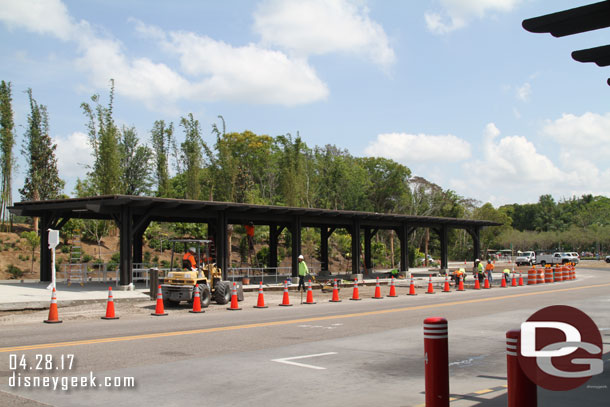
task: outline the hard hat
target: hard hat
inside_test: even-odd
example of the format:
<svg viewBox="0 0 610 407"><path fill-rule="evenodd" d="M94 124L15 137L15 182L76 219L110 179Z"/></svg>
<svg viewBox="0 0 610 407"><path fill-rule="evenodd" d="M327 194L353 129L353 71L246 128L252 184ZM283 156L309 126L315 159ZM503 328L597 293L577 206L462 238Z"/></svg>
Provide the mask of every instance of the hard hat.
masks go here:
<svg viewBox="0 0 610 407"><path fill-rule="evenodd" d="M194 254L196 253L196 249L194 247L190 247L189 249L189 253L190 252Z"/></svg>
<svg viewBox="0 0 610 407"><path fill-rule="evenodd" d="M479 262L480 261L477 257L477 259L475 259L475 262Z"/></svg>
<svg viewBox="0 0 610 407"><path fill-rule="evenodd" d="M299 259L304 260L304 256L303 255L299 255L298 258Z"/></svg>
<svg viewBox="0 0 610 407"><path fill-rule="evenodd" d="M465 269L464 268L460 268L459 271L463 273L465 272Z"/></svg>

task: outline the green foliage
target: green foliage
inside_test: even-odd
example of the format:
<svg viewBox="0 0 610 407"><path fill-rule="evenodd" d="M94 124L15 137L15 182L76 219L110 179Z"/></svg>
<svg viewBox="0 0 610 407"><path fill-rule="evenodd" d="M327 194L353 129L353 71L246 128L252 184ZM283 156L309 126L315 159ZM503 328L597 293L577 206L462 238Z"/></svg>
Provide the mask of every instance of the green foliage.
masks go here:
<svg viewBox="0 0 610 407"><path fill-rule="evenodd" d="M116 263L120 262L120 252L117 252L113 254L111 258L112 262L116 262Z"/></svg>
<svg viewBox="0 0 610 407"><path fill-rule="evenodd" d="M35 251L35 250L40 244L40 237L37 232L32 231L28 231L30 232L22 232L20 235L21 238L25 239L27 243L31 250L32 259L31 264L31 272L33 272L33 267L35 259L34 255Z"/></svg>
<svg viewBox="0 0 610 407"><path fill-rule="evenodd" d="M30 113L28 116L28 125L24 138L24 142L22 153L27 164L27 172L23 187L19 191L23 200L45 200L58 198L64 186L64 182L59 178L57 166L57 159L55 155L56 145L53 143L49 133L49 124L46 106L38 104L32 95L32 90L28 88L28 93L30 108Z"/></svg>
<svg viewBox="0 0 610 407"><path fill-rule="evenodd" d="M103 107L100 103L99 95L93 95L90 100L94 103L93 107L87 103L82 103L81 107L88 121L87 125L89 140L94 158L94 162L89 175L92 187L96 193L93 195L107 195L121 193L121 179L120 134L113 117L114 85L114 81L111 79L111 87L109 97L109 102L107 107Z"/></svg>
<svg viewBox="0 0 610 407"><path fill-rule="evenodd" d="M7 208L12 205L12 172L15 165L15 158L13 154L13 148L15 143L14 124L14 119L12 105L12 101L11 82L0 81L0 174L1 178L0 187L0 231L10 232L12 225L12 216Z"/></svg>
<svg viewBox="0 0 610 407"><path fill-rule="evenodd" d="M159 120L155 122L151 131L152 144L154 153L155 171L155 179L157 186L157 196L162 197L171 197L171 190L169 178L169 167L170 155L172 147L175 148L175 142L173 138L173 123L170 122L167 126L163 120Z"/></svg>
<svg viewBox="0 0 610 407"><path fill-rule="evenodd" d="M16 266L12 265L14 264L9 264L6 271L10 276L11 279L17 279L22 277L22 276L26 273Z"/></svg>
<svg viewBox="0 0 610 407"><path fill-rule="evenodd" d="M139 140L134 126L129 128L124 126L122 130L121 139L119 145L119 150L121 162L121 193L129 195L150 195L151 189L153 183L152 172L152 150L145 146L139 144Z"/></svg>
<svg viewBox="0 0 610 407"><path fill-rule="evenodd" d="M89 263L93 258L92 256L88 254L84 254L82 257L81 261L84 263Z"/></svg>
<svg viewBox="0 0 610 407"><path fill-rule="evenodd" d="M191 112L186 119L182 116L180 124L183 128L185 133L185 140L181 145L181 160L185 167L186 187L184 198L189 199L199 199L200 195L200 174L203 163L202 146L204 144L201 133L199 121L194 119Z"/></svg>
<svg viewBox="0 0 610 407"><path fill-rule="evenodd" d="M270 251L268 246L263 246L256 254L257 262L260 267L267 267L269 263L269 255Z"/></svg>

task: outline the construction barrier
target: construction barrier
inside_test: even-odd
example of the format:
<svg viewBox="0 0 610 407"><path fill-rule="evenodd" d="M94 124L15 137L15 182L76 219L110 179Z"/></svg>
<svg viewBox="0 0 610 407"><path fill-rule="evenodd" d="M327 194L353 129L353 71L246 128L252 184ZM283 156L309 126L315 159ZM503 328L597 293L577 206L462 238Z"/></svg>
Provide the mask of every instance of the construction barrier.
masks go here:
<svg viewBox="0 0 610 407"><path fill-rule="evenodd" d="M334 282L332 296L331 300L328 301L331 302L341 302L341 300L339 297L339 293L337 284L337 280L335 278Z"/></svg>
<svg viewBox="0 0 610 407"><path fill-rule="evenodd" d="M553 269L549 266L548 266L544 268L544 283L548 284L554 282L553 279Z"/></svg>
<svg viewBox="0 0 610 407"><path fill-rule="evenodd" d="M519 273L518 286L522 286L524 285L523 278L521 273Z"/></svg>
<svg viewBox="0 0 610 407"><path fill-rule="evenodd" d="M409 293L407 295L413 296L417 295L416 290L415 292L414 280L412 276L411 277L409 289Z"/></svg>
<svg viewBox="0 0 610 407"><path fill-rule="evenodd" d="M357 278L354 282L353 293L352 297L349 299L355 301L360 301L361 299L359 296L358 282Z"/></svg>
<svg viewBox="0 0 610 407"><path fill-rule="evenodd" d="M483 288L485 289L489 289L491 288L487 275L485 275L484 280L484 284Z"/></svg>
<svg viewBox="0 0 610 407"><path fill-rule="evenodd" d="M463 276L460 276L459 278L459 282L457 291L465 291L463 279Z"/></svg>
<svg viewBox="0 0 610 407"><path fill-rule="evenodd" d="M537 270L534 268L530 268L528 271L527 281L527 285L533 285L537 284Z"/></svg>
<svg viewBox="0 0 610 407"><path fill-rule="evenodd" d="M536 284L544 284L544 268L539 268L537 269L536 270Z"/></svg>
<svg viewBox="0 0 610 407"><path fill-rule="evenodd" d="M263 308L268 308L267 304L266 306L264 299L263 286L262 280L259 284L259 288L257 301L257 305L254 306L254 308L262 309Z"/></svg>
<svg viewBox="0 0 610 407"><path fill-rule="evenodd" d="M308 281L308 286L306 300L305 304L311 305L316 303L313 298L313 293L311 280Z"/></svg>
<svg viewBox="0 0 610 407"><path fill-rule="evenodd" d="M229 310L234 311L241 310L243 308L239 307L238 300L236 283L234 281L231 293L231 302L230 307L226 309Z"/></svg>
<svg viewBox="0 0 610 407"><path fill-rule="evenodd" d="M162 291L161 285L158 285L157 295L155 312L150 315L157 316L164 316L168 315L164 310L164 306L163 302Z"/></svg>
<svg viewBox="0 0 610 407"><path fill-rule="evenodd" d="M100 319L109 320L119 319L119 317L116 317L115 314L114 299L113 301L112 287L109 287L108 297L107 302L106 315L103 317Z"/></svg>
<svg viewBox="0 0 610 407"><path fill-rule="evenodd" d="M51 301L49 310L48 319L43 321L45 323L62 323L62 322L58 317L58 307L57 302L56 291L55 287L53 287Z"/></svg>
<svg viewBox="0 0 610 407"><path fill-rule="evenodd" d="M433 286L431 279L431 275L430 274L429 279L428 288L426 292L426 294L435 294Z"/></svg>
<svg viewBox="0 0 610 407"><path fill-rule="evenodd" d="M553 281L556 282L562 281L560 271L560 267L556 266L554 267L553 268Z"/></svg>
<svg viewBox="0 0 610 407"><path fill-rule="evenodd" d="M282 303L278 304L281 306L292 306L292 304L290 304L287 281L284 281L284 290Z"/></svg>
<svg viewBox="0 0 610 407"><path fill-rule="evenodd" d="M511 286L511 287L515 287L517 286L517 282L516 278L515 273L512 273Z"/></svg>
<svg viewBox="0 0 610 407"><path fill-rule="evenodd" d="M537 407L537 387L525 374L522 370L519 364L518 359L520 344L520 329L506 331L507 374L507 383L508 407Z"/></svg>
<svg viewBox="0 0 610 407"><path fill-rule="evenodd" d="M381 294L380 284L379 281L379 277L377 277L376 282L375 295L371 298L376 299L382 299L383 297Z"/></svg>
<svg viewBox="0 0 610 407"><path fill-rule="evenodd" d="M451 292L450 287L450 286L447 275L445 275L445 278L444 287L442 291L443 292Z"/></svg>
<svg viewBox="0 0 610 407"><path fill-rule="evenodd" d="M446 318L437 317L425 318L423 325L424 335L425 386L425 397L426 407L449 407L449 372L448 349L448 326Z"/></svg>
<svg viewBox="0 0 610 407"><path fill-rule="evenodd" d="M388 297L397 297L395 286L395 281L393 275L391 278L390 288Z"/></svg>
<svg viewBox="0 0 610 407"><path fill-rule="evenodd" d="M474 288L475 290L479 290L481 289L480 284L480 280L479 282L478 276L475 275L474 278Z"/></svg>

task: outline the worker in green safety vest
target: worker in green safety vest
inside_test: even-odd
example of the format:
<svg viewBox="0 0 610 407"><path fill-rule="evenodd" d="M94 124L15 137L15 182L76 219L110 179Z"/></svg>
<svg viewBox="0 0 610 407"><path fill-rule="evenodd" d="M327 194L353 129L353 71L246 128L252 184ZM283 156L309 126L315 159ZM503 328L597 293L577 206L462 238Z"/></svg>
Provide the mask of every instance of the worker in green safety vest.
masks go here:
<svg viewBox="0 0 610 407"><path fill-rule="evenodd" d="M304 292L305 290L305 278L308 273L308 268L304 260L304 256L299 254L298 259L298 267L299 283L297 289L299 292L302 286L303 290Z"/></svg>
<svg viewBox="0 0 610 407"><path fill-rule="evenodd" d="M503 269L503 277L505 280L507 285L509 284L510 276L510 270L508 268L504 268L506 269Z"/></svg>

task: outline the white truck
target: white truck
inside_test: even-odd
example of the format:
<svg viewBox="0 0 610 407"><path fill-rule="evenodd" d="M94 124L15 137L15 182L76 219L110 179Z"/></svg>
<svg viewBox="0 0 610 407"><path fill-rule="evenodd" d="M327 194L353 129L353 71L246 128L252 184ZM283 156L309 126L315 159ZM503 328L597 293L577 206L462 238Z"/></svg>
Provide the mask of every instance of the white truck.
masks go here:
<svg viewBox="0 0 610 407"><path fill-rule="evenodd" d="M549 264L553 265L558 264L574 263L578 263L579 260L570 254L562 252L556 252L552 254L539 254L536 259L536 263L538 263L542 266Z"/></svg>
<svg viewBox="0 0 610 407"><path fill-rule="evenodd" d="M536 255L534 251L524 251L526 252L522 252L516 257L515 262L517 266L524 265L528 265L530 266L536 263Z"/></svg>

